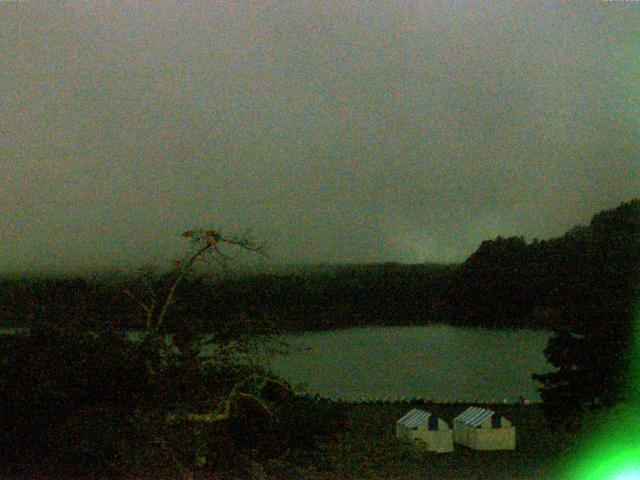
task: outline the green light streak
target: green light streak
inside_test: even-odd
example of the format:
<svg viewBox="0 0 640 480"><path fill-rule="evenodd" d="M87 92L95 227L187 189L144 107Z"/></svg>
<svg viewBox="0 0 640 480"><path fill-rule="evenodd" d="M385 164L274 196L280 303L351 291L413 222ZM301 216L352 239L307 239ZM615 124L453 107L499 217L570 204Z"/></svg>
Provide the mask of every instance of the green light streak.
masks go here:
<svg viewBox="0 0 640 480"><path fill-rule="evenodd" d="M592 420L593 434L582 441L577 455L560 468L553 478L577 480L640 480L640 300L635 307L633 348L630 353L629 374L629 381L627 393L627 401L602 413L594 414Z"/></svg>
<svg viewBox="0 0 640 480"><path fill-rule="evenodd" d="M574 463L564 467L557 478L562 478L580 480L607 480L640 479L640 429L635 425L616 419L608 424L607 428L602 429L589 440L585 441L579 455L579 459ZM638 423L636 415L634 424ZM636 414L640 412L635 410Z"/></svg>
<svg viewBox="0 0 640 480"><path fill-rule="evenodd" d="M625 471L615 476L613 480L628 480L639 479L640 477L640 469L635 469L631 470Z"/></svg>

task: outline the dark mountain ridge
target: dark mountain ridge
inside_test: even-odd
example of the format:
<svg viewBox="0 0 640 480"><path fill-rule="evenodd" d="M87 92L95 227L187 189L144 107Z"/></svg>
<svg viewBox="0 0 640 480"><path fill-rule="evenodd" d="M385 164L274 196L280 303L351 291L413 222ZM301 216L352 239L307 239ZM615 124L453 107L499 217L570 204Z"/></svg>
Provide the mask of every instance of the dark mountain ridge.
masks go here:
<svg viewBox="0 0 640 480"><path fill-rule="evenodd" d="M506 328L554 328L558 322L580 323L582 317L574 314L570 320L564 312L573 305L591 305L593 309L612 308L610 299L615 291L616 305L630 304L640 272L640 198L595 214L588 226L576 226L561 237L527 242L521 236L486 240L463 264L406 264L391 262L376 264L277 265L263 271L242 271L226 275L194 274L182 284L167 323L169 327L188 318L206 327L209 322L224 322L237 317L265 320L283 330L310 330L367 325L411 325L444 322L451 324ZM140 321L140 306L122 291L135 279L134 273L113 271L81 277L45 276L6 276L0 280L0 302L3 306L2 324L21 327L37 319L50 322L111 323L134 328ZM155 280L160 288L163 276L159 274Z"/></svg>

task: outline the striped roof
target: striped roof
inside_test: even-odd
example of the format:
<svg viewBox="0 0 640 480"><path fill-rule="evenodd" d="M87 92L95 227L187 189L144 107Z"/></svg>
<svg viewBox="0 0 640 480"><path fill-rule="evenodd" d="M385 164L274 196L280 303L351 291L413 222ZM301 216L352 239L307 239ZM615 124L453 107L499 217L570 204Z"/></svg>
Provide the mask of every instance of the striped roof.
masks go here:
<svg viewBox="0 0 640 480"><path fill-rule="evenodd" d="M408 428L413 428L425 421L427 421L432 414L428 412L418 409L413 409L411 410L396 422Z"/></svg>
<svg viewBox="0 0 640 480"><path fill-rule="evenodd" d="M496 413L491 410L478 407L469 407L462 413L453 420L459 422L469 425L473 427L479 427L485 419L492 417Z"/></svg>

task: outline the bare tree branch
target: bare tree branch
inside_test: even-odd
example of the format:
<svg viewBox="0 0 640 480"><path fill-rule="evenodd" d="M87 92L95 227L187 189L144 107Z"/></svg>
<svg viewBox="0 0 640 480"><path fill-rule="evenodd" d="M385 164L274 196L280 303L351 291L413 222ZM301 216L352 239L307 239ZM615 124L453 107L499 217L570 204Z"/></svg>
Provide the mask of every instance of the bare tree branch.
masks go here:
<svg viewBox="0 0 640 480"><path fill-rule="evenodd" d="M154 300L151 307L147 306L147 330L158 332L163 323L168 310L173 303L176 290L183 279L193 269L196 262L200 260L212 260L227 272L228 268L227 262L235 260L242 251L252 252L265 256L266 244L256 242L250 237L249 233L245 233L238 237L231 237L223 236L215 230L206 230L201 228L186 231L181 234L182 238L189 238L196 247L196 251L184 261L176 262L174 269L175 277L172 281L158 314L153 318L156 304L155 300L157 297L150 283L146 282ZM234 256L222 251L220 245L225 245L240 249L238 255Z"/></svg>
<svg viewBox="0 0 640 480"><path fill-rule="evenodd" d="M151 322L152 317L154 308L156 303L156 299L154 296L151 300L151 305L146 304L140 300L129 290L125 289L123 292L137 302L140 307L145 311L147 315L145 321L146 328L149 329Z"/></svg>
<svg viewBox="0 0 640 480"><path fill-rule="evenodd" d="M271 377L256 375L251 375L234 386L234 387L221 403L221 409L217 411L211 411L207 413L189 413L179 416L172 414L166 419L170 422L178 420L183 420L195 422L212 423L228 420L231 414L231 405L239 398L245 398L253 401L257 404L271 416L272 412L267 403L257 395L252 394L238 389L241 385L246 384L248 380L261 379L260 385L257 389L258 393L269 383L276 384L289 391L289 386Z"/></svg>

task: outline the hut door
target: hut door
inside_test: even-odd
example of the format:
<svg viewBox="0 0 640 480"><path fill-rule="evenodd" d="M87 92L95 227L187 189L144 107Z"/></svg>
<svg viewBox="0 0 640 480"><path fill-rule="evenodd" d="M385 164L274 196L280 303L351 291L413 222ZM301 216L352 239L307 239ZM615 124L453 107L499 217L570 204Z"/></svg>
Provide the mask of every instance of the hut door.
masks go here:
<svg viewBox="0 0 640 480"><path fill-rule="evenodd" d="M493 429L497 429L501 428L501 416L497 413L492 416L492 422L491 426Z"/></svg>

